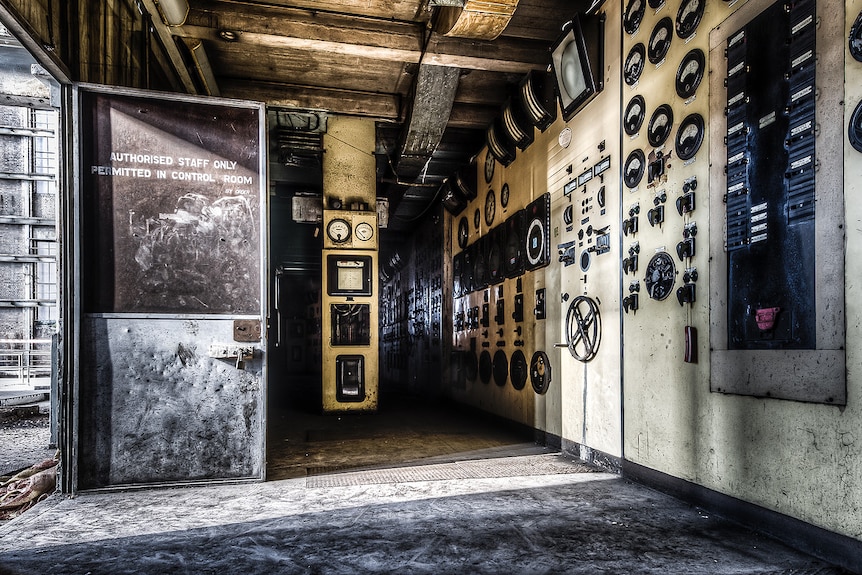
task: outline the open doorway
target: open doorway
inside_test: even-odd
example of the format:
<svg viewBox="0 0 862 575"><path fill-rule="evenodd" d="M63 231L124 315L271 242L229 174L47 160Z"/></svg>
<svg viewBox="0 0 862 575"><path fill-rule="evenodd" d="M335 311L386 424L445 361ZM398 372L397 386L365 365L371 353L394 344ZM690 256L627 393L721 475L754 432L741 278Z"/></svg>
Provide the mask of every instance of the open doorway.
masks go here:
<svg viewBox="0 0 862 575"><path fill-rule="evenodd" d="M52 469L58 442L57 416L58 394L58 342L61 327L58 272L58 229L60 168L59 139L59 83L41 66L4 25L0 22L0 85L4 99L0 105L0 261L0 445L0 493L8 491L20 475L35 465ZM0 510L0 520L14 516L20 509L4 505Z"/></svg>

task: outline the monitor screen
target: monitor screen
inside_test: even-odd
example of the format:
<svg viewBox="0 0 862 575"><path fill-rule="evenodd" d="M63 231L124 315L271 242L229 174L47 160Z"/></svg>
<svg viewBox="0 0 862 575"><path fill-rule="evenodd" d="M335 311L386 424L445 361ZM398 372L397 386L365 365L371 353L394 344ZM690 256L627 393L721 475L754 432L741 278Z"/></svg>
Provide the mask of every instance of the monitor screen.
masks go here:
<svg viewBox="0 0 862 575"><path fill-rule="evenodd" d="M603 48L604 36L603 31L604 15L592 16L576 15L552 48L551 62L556 81L557 94L564 119L568 121L602 89Z"/></svg>

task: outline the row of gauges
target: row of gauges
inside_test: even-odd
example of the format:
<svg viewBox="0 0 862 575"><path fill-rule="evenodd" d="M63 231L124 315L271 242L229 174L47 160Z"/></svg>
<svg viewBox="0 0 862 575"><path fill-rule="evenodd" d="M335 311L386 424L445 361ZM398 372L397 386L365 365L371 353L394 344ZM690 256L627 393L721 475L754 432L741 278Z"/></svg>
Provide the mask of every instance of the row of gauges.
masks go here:
<svg viewBox="0 0 862 575"><path fill-rule="evenodd" d="M705 125L703 117L697 113L692 113L684 118L678 127L674 144L677 157L684 162L694 157L700 148L704 137ZM660 153L651 153L649 163L643 150L636 149L629 153L623 166L623 181L628 188L636 188L645 174L649 174L650 181L663 170L665 156ZM650 145L657 148L663 145L667 139L671 131L673 123L673 114L669 105L665 104L660 106L653 115L648 126L647 138Z"/></svg>
<svg viewBox="0 0 862 575"><path fill-rule="evenodd" d="M458 297L500 282L507 278L514 278L529 270L533 270L548 265L550 261L550 194L546 193L532 202L525 209L517 211L505 221L468 246L469 224L465 216L460 219L458 225L458 244L462 251L453 257L454 296Z"/></svg>
<svg viewBox="0 0 862 575"><path fill-rule="evenodd" d="M492 226L496 217L496 192L491 188L486 194L484 208L484 219L486 226ZM464 248L469 236L469 228L466 217L462 217L459 222L458 237L459 247ZM500 206L505 209L508 205L510 196L510 192L508 184L504 184L500 192ZM473 223L474 229L478 230L482 222L482 212L478 207L473 214Z"/></svg>
<svg viewBox="0 0 862 575"><path fill-rule="evenodd" d="M668 51L674 32L682 39L686 40L693 36L704 15L706 0L684 0L678 10L675 22L668 16L662 19L652 31L649 42L650 52L656 54L654 63L660 61ZM644 18L646 10L646 3L642 0L629 0L627 4L623 18L623 29L628 35L633 35L639 30ZM665 0L648 0L648 5L656 11L664 5Z"/></svg>
<svg viewBox="0 0 862 575"><path fill-rule="evenodd" d="M686 101L694 95L704 76L706 67L704 51L694 47L683 57L677 69L675 81L675 89L678 96ZM624 63L623 74L626 85L633 86L637 84L644 69L644 55L645 49L643 43L637 43L629 52ZM649 55L649 60L653 63L653 56Z"/></svg>
<svg viewBox="0 0 862 575"><path fill-rule="evenodd" d="M492 379L499 387L503 387L509 379L515 390L524 390L528 376L535 393L541 395L547 392L551 382L551 364L546 352L538 351L534 353L528 366L525 355L522 350L515 350L512 354L511 359L507 358L505 351L501 349L496 351L493 358L489 350L484 350L477 356L475 351L466 352L466 378L473 381L478 377L483 383L488 384Z"/></svg>

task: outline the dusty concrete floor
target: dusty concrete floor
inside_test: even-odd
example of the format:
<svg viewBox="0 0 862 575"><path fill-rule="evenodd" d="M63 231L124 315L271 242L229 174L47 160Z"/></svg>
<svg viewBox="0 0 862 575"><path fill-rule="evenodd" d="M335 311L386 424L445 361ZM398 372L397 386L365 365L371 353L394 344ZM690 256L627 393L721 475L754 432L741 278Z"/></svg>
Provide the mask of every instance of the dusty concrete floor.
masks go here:
<svg viewBox="0 0 862 575"><path fill-rule="evenodd" d="M53 457L56 449L50 447L49 407L47 401L35 405L0 407L0 477L13 474L43 460Z"/></svg>
<svg viewBox="0 0 862 575"><path fill-rule="evenodd" d="M270 482L83 494L71 499L56 495L0 528L0 575L57 574L280 573L291 574L438 573L509 574L571 573L576 574L836 574L842 571L675 499L538 447L511 430L496 428L456 410L425 407L407 411L341 418L294 415L293 426L284 420L271 428L271 457L280 452L284 460L271 463L285 478ZM408 439L416 451L402 447ZM435 432L422 439L421 430Z"/></svg>

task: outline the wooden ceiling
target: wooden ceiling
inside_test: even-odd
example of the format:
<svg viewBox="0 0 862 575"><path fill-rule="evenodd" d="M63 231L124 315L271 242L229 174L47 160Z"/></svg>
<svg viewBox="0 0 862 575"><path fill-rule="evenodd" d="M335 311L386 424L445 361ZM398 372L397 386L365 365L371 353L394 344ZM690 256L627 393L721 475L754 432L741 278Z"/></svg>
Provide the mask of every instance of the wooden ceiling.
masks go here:
<svg viewBox="0 0 862 575"><path fill-rule="evenodd" d="M268 106L316 110L372 118L378 121L378 192L389 197L391 208L400 210L404 222L433 202L440 182L482 149L486 129L519 81L531 70L547 68L549 47L559 35L562 25L587 4L565 0L466 0L466 6L445 7L428 4L462 4L465 0L190 0L190 11L185 23L170 33L202 41L221 96L267 102ZM495 12L498 3L516 5L501 34L494 39L457 37L445 34L453 15L467 22L465 28L484 36L482 12ZM474 6L481 17L476 21L463 18Z"/></svg>

